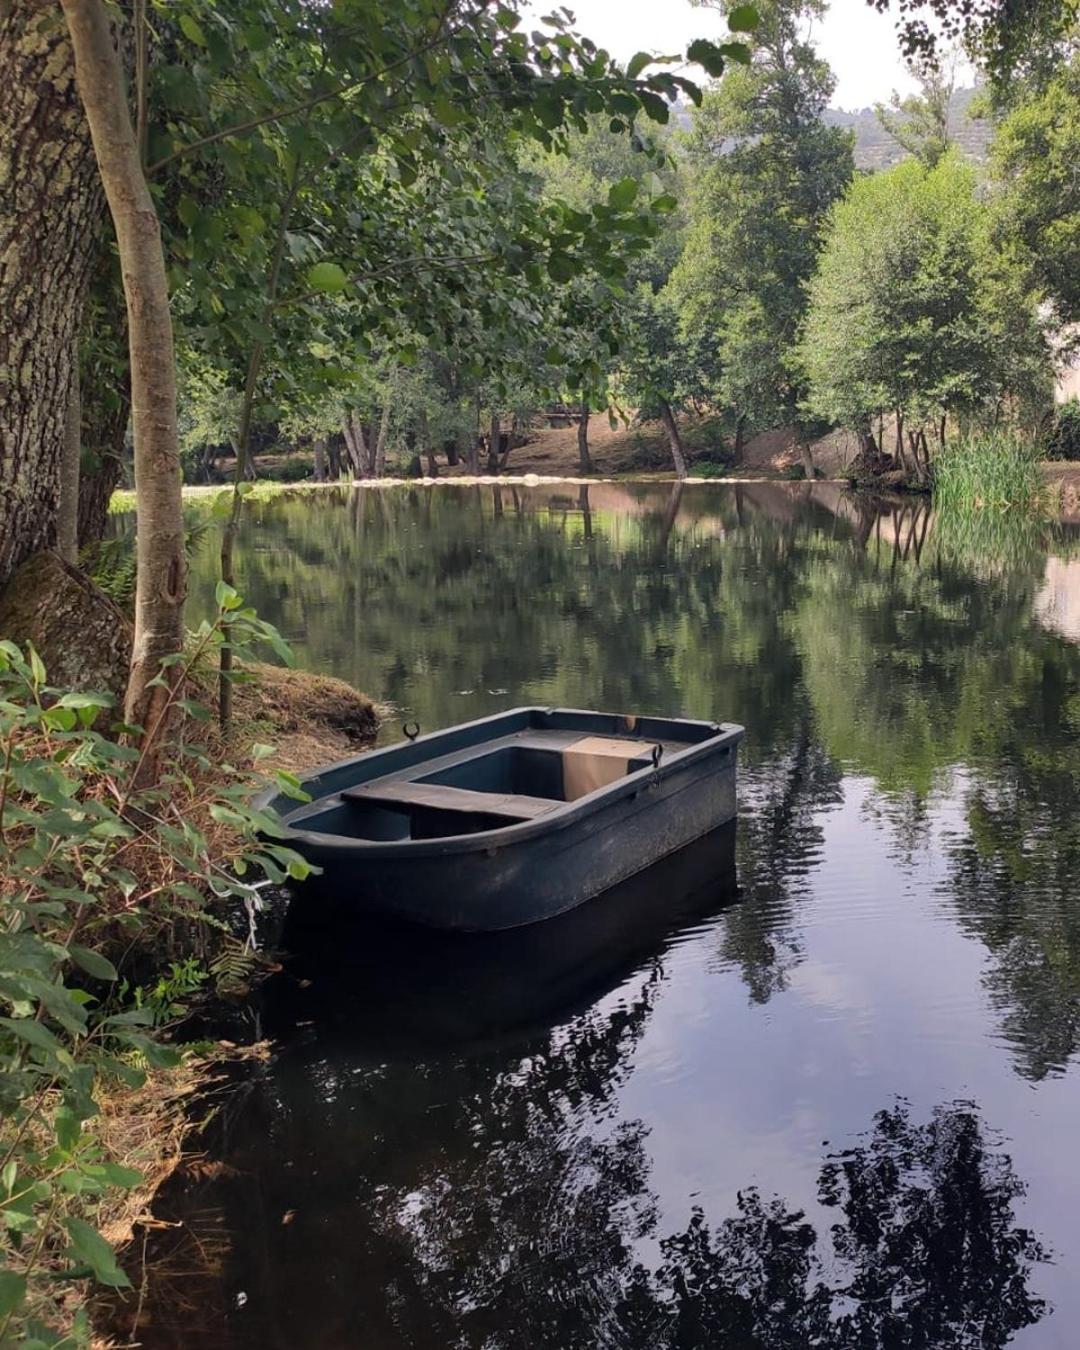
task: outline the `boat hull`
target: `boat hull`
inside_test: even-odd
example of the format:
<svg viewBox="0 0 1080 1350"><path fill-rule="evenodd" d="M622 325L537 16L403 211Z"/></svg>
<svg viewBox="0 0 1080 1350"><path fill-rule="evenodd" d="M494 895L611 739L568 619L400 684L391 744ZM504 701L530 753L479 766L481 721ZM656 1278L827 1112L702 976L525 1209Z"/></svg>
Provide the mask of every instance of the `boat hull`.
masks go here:
<svg viewBox="0 0 1080 1350"><path fill-rule="evenodd" d="M351 841L302 829L286 829L286 841L322 871L299 885L298 896L306 903L348 907L441 929L469 931L499 931L547 920L583 904L734 819L736 812L736 750L742 728L713 726L714 736L650 770L631 773L621 782L528 823L464 835L388 842Z"/></svg>

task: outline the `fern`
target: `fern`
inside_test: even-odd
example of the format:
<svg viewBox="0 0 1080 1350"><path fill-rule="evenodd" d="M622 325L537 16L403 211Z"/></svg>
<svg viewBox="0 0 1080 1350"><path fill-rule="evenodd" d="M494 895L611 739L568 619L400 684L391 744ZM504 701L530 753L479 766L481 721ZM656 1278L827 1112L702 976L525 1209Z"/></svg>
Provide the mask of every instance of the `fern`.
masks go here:
<svg viewBox="0 0 1080 1350"><path fill-rule="evenodd" d="M223 995L236 995L246 993L257 964L256 956L245 943L235 938L226 941L219 954L210 964L210 972L215 981L217 992Z"/></svg>
<svg viewBox="0 0 1080 1350"><path fill-rule="evenodd" d="M136 580L135 536L126 534L104 539L84 549L80 557L80 565L99 588L103 591L124 611L129 613L133 610ZM210 520L200 520L185 529L185 550L189 563L203 545L210 532Z"/></svg>

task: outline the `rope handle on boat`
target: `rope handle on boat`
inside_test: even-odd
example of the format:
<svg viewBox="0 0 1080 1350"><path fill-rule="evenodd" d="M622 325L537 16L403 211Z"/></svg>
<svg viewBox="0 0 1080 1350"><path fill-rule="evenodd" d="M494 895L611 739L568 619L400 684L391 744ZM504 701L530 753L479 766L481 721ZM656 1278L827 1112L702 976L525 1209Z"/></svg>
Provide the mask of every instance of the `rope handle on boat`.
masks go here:
<svg viewBox="0 0 1080 1350"><path fill-rule="evenodd" d="M421 729L419 722L405 722L402 729L404 735L410 742L415 741L420 734Z"/></svg>
<svg viewBox="0 0 1080 1350"><path fill-rule="evenodd" d="M655 788L659 788L660 784L660 774L659 769L663 751L661 744L654 743L651 752L651 759L653 770L650 779L650 787Z"/></svg>

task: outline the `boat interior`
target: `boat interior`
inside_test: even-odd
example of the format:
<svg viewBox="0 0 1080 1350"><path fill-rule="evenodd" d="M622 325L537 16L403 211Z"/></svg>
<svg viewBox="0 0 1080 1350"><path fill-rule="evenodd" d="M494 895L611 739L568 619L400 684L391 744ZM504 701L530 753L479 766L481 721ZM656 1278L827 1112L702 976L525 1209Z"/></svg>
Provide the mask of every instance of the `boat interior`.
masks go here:
<svg viewBox="0 0 1080 1350"><path fill-rule="evenodd" d="M645 727L599 735L583 727L532 727L439 755L434 744L432 756L406 766L389 767L385 773L340 790L288 815L289 827L351 838L384 841L431 839L493 830L537 818L638 771L660 766L666 758L706 738L710 729L699 723L665 722L660 735L643 734Z"/></svg>

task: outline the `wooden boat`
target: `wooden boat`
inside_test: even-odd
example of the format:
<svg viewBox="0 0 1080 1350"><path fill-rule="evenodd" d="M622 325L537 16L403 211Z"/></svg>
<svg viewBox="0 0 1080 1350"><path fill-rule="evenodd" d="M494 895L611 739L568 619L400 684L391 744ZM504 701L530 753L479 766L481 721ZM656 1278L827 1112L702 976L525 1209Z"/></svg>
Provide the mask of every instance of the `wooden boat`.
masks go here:
<svg viewBox="0 0 1080 1350"><path fill-rule="evenodd" d="M322 871L302 885L304 896L352 900L359 909L445 929L495 931L537 922L572 909L735 817L735 760L744 729L729 724L526 707L423 736L316 771L302 782L312 800L302 805L282 794L267 794L256 804L278 817L284 840Z"/></svg>

